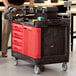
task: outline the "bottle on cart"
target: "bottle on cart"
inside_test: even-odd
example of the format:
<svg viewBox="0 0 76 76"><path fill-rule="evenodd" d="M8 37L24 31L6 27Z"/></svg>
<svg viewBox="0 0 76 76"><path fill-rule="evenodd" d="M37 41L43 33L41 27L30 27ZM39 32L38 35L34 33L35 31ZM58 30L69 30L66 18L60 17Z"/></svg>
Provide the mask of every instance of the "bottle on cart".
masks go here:
<svg viewBox="0 0 76 76"><path fill-rule="evenodd" d="M45 19L45 17L38 17L37 20L40 21L44 21Z"/></svg>

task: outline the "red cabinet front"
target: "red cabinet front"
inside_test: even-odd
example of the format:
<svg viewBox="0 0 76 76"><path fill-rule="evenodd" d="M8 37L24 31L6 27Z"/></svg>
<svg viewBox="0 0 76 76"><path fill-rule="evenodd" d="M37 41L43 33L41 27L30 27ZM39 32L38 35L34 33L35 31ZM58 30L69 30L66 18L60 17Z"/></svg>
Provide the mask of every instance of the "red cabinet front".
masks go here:
<svg viewBox="0 0 76 76"><path fill-rule="evenodd" d="M35 59L40 59L41 57L41 28L37 28L25 25L22 25L13 23L13 33L12 38L13 36L12 41L12 47L13 51L15 51L23 54L27 56L31 57Z"/></svg>

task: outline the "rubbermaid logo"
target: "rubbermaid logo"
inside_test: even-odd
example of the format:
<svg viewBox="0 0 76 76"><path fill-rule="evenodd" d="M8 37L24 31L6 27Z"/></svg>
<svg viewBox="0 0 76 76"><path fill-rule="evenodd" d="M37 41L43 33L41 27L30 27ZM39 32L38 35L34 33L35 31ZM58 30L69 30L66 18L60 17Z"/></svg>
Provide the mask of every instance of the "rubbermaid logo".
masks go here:
<svg viewBox="0 0 76 76"><path fill-rule="evenodd" d="M54 45L50 45L50 47L54 47Z"/></svg>

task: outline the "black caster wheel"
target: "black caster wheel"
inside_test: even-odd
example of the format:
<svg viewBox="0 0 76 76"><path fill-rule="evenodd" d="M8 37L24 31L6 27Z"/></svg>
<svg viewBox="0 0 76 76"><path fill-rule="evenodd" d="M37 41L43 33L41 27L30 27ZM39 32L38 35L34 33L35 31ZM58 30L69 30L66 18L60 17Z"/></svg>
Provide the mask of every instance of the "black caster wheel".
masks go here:
<svg viewBox="0 0 76 76"><path fill-rule="evenodd" d="M45 66L44 65L40 65L40 71L43 72L44 72L45 68Z"/></svg>
<svg viewBox="0 0 76 76"><path fill-rule="evenodd" d="M38 65L35 65L34 68L34 72L35 74L39 74L40 73L40 69Z"/></svg>
<svg viewBox="0 0 76 76"><path fill-rule="evenodd" d="M15 66L19 65L18 64L18 60L19 59L15 58L14 63Z"/></svg>
<svg viewBox="0 0 76 76"><path fill-rule="evenodd" d="M62 66L62 71L67 71L68 68L67 63L63 63Z"/></svg>

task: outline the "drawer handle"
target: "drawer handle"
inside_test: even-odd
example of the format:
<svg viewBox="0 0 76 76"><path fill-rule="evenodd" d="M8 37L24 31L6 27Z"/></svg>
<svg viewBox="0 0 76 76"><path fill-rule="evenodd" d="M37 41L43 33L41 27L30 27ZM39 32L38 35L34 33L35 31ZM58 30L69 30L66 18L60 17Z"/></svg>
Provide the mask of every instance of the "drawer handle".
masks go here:
<svg viewBox="0 0 76 76"><path fill-rule="evenodd" d="M25 29L32 31L32 27L24 26L24 30Z"/></svg>
<svg viewBox="0 0 76 76"><path fill-rule="evenodd" d="M21 47L17 46L12 47L16 49L21 49Z"/></svg>
<svg viewBox="0 0 76 76"><path fill-rule="evenodd" d="M24 27L25 30L32 31L31 29L25 28Z"/></svg>
<svg viewBox="0 0 76 76"><path fill-rule="evenodd" d="M19 35L17 34L21 35L23 33L21 32L14 32L14 34Z"/></svg>
<svg viewBox="0 0 76 76"><path fill-rule="evenodd" d="M22 42L22 40L18 39L14 39L15 42Z"/></svg>

